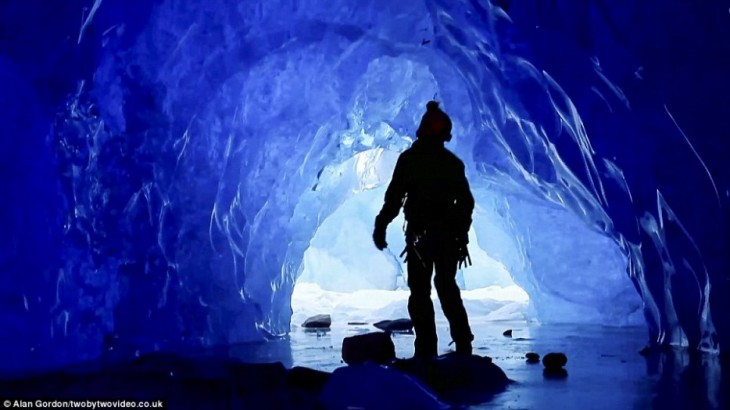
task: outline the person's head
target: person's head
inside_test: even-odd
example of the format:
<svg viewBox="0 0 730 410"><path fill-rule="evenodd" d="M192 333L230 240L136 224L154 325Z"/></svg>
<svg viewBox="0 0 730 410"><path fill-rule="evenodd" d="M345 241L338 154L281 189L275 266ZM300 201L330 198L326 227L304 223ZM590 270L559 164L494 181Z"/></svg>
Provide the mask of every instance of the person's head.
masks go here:
<svg viewBox="0 0 730 410"><path fill-rule="evenodd" d="M448 115L441 110L437 101L429 101L426 106L427 110L423 116L416 134L416 138L424 140L429 140L443 142L447 142L451 140L452 122Z"/></svg>

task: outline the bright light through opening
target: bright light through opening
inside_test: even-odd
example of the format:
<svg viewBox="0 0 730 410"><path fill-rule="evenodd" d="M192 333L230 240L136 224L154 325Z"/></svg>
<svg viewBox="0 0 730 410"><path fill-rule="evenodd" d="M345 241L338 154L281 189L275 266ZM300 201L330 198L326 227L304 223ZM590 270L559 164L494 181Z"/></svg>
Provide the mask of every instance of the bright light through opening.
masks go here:
<svg viewBox="0 0 730 410"><path fill-rule="evenodd" d="M382 252L375 249L371 239L373 221L382 204L384 194L398 153L375 149L360 153L344 163L330 169L328 173L340 181L331 189L341 191L322 194L344 195L347 199L320 225L304 255L302 274L298 279L292 297L292 325L299 325L308 317L318 314L331 314L334 326L345 325L349 322L367 322L408 317L407 304L408 295L406 266L398 256L405 246L402 229L404 222L402 212L389 227L387 237L389 248ZM480 247L473 228L470 233L470 249L473 265L457 273L457 282L462 290L462 297L471 320L525 320L529 299L527 293L515 284L504 265L491 257ZM434 289L432 293L438 320L445 320ZM475 211L475 224L482 222L483 214Z"/></svg>

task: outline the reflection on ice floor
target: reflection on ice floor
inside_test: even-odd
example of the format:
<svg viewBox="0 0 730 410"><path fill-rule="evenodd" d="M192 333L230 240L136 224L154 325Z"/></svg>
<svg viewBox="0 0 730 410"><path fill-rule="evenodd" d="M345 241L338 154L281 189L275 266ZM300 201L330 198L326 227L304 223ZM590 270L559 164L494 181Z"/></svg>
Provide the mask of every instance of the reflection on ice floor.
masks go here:
<svg viewBox="0 0 730 410"><path fill-rule="evenodd" d="M686 350L674 351L670 350L644 357L638 354L646 339L646 330L642 328L609 328L597 326L539 325L518 321L487 321L472 318L472 329L476 336L474 353L490 357L515 383L486 403L471 407L472 410L493 409L657 409L730 409L730 384L723 374L720 355L689 355ZM195 399L211 408L225 408L210 403L238 403L241 398L229 387L238 383L246 387L246 378L230 380L230 366L241 361L251 363L268 363L281 362L285 367L304 366L318 370L331 371L341 366L341 344L345 337L363 332L378 331L371 325L335 324L331 330L316 332L294 327L289 336L266 342L250 343L185 352L177 360L175 355L152 356L137 364L137 374L128 362L121 374L111 361L90 363L54 376L45 377L20 385L39 396L48 397L48 392L82 395L98 392L112 392L117 395L129 388L142 389L138 394L173 394L178 402ZM541 364L527 365L523 355L532 351L544 355L555 350L568 355L567 377L562 379L544 378ZM395 334L394 339L397 357L410 357L413 352L413 335ZM449 351L447 325L442 321L437 321L441 353ZM170 366L185 373L193 371L184 379L167 378L166 371ZM0 395L16 391L0 382ZM92 377L68 379L75 374L92 374ZM207 388L214 385L222 388L217 394ZM501 335L507 329L513 329L511 338ZM197 359L190 363L185 356ZM149 380L138 375L152 376ZM261 406L245 408L272 408Z"/></svg>
<svg viewBox="0 0 730 410"><path fill-rule="evenodd" d="M728 408L727 383L722 381L718 356L702 357L691 360L686 353L671 353L644 358L638 352L646 342L646 330L640 327L624 328L609 328L597 326L536 325L523 322L494 322L471 320L475 337L475 354L490 356L515 383L505 392L496 396L493 401L471 408L476 409L698 409L713 409ZM378 331L371 326L334 326L329 332L316 332L294 327L290 336L292 364L330 371L345 364L340 361L342 338L362 332ZM568 355L568 377L564 379L551 379L543 377L542 366L525 364L524 354L531 351L544 355L555 350ZM394 339L397 357L410 357L413 352L413 335L397 334ZM448 352L448 330L445 322L438 321L440 352ZM513 338L508 338L501 334L508 329L513 329Z"/></svg>
<svg viewBox="0 0 730 410"><path fill-rule="evenodd" d="M477 409L669 409L715 409L730 408L728 382L722 378L719 356L690 357L687 351L671 351L645 358L638 353L647 342L646 327L608 327L584 325L537 325L524 320L528 305L528 296L517 286L493 287L461 292L475 336L474 353L491 357L515 383L505 392L496 396L493 401L472 408ZM348 293L326 292L314 284L298 283L292 298L292 329L286 351L292 366L304 366L328 372L345 365L341 359L342 340L347 336L378 330L371 325L377 321L407 317L407 290L390 291L364 290ZM541 356L550 352L564 352L568 357L568 377L560 380L544 378L541 365L527 365L524 358L526 352L538 352ZM298 327L306 318L317 314L331 314L333 323L330 331L308 331ZM439 353L451 352L448 328L437 300L433 294L439 337ZM414 335L395 334L393 338L398 358L412 357ZM502 335L506 329L513 329L512 339ZM368 325L348 325L348 322L364 322Z"/></svg>

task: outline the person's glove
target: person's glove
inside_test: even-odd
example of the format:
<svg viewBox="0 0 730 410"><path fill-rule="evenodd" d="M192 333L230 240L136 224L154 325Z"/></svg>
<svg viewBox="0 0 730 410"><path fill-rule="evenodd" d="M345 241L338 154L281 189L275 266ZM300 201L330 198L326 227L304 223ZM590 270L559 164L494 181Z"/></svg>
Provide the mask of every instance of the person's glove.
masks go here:
<svg viewBox="0 0 730 410"><path fill-rule="evenodd" d="M388 245L386 241L386 231L385 227L376 226L373 233L373 241L377 249L381 250L385 249Z"/></svg>
<svg viewBox="0 0 730 410"><path fill-rule="evenodd" d="M472 263L468 249L468 235L464 235L457 238L457 265L458 269L465 268L472 265Z"/></svg>

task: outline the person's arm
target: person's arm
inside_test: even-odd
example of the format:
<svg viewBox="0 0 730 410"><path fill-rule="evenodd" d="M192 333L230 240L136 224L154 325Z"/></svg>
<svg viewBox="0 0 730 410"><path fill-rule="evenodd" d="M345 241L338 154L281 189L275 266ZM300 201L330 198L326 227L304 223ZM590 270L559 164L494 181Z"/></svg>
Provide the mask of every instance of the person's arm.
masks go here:
<svg viewBox="0 0 730 410"><path fill-rule="evenodd" d="M376 245L381 250L387 246L385 239L385 232L388 225L398 214L403 204L406 193L406 166L402 154L398 159L394 171L392 179L386 191L385 196L384 203L379 213L375 219L375 229L373 234L373 238Z"/></svg>
<svg viewBox="0 0 730 410"><path fill-rule="evenodd" d="M405 181L405 161L400 156L395 167L392 179L386 191L383 206L380 212L376 218L376 227L381 227L385 228L398 214L403 203L406 192Z"/></svg>

